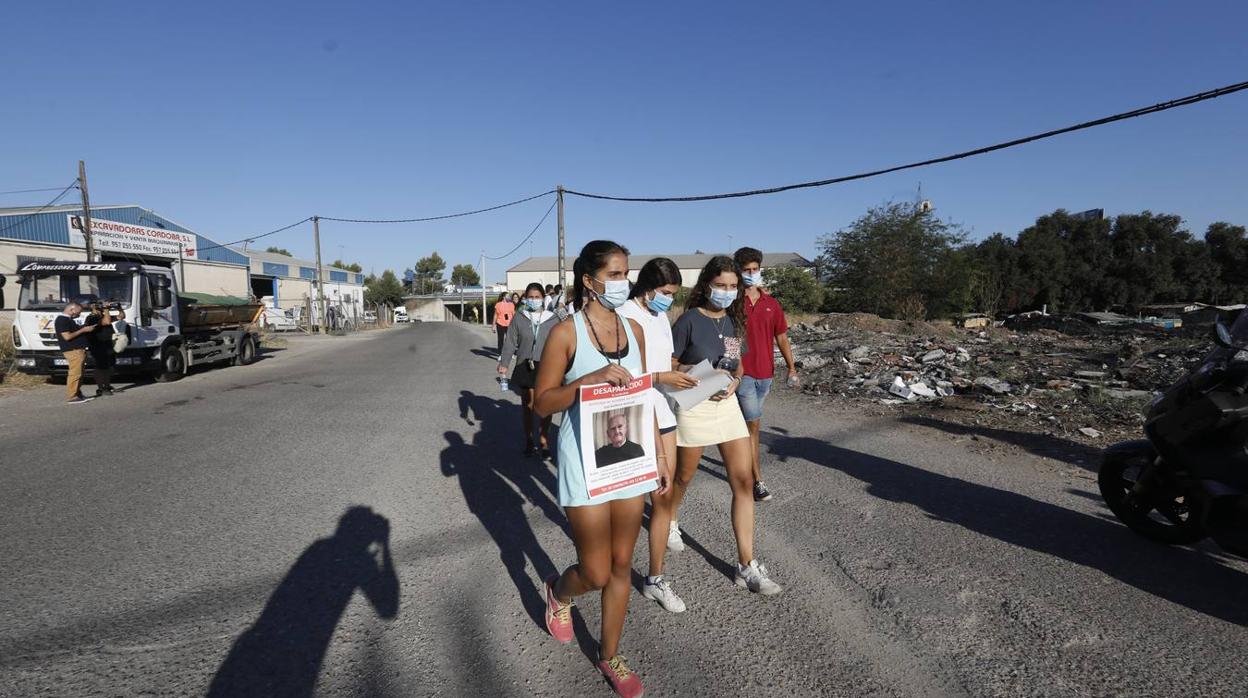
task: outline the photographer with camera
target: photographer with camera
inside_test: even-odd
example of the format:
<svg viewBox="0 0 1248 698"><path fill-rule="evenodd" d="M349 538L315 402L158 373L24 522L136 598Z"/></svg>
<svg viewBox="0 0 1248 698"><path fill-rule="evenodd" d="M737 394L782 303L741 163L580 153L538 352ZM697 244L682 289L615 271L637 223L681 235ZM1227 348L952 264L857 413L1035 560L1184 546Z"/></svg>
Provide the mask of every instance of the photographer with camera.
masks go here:
<svg viewBox="0 0 1248 698"><path fill-rule="evenodd" d="M86 402L91 398L84 398L80 391L80 386L86 351L90 343L89 335L97 329L94 325L80 327L75 321L82 311L81 305L71 301L64 308L63 313L54 319L54 329L59 347L65 357L67 368L66 384L67 388L67 404L78 404Z"/></svg>
<svg viewBox="0 0 1248 698"><path fill-rule="evenodd" d="M125 314L120 305L115 303L107 305L97 302L90 305L91 312L84 322L84 327L91 326L96 328L89 340L88 345L94 364L94 374L96 386L95 397L114 396L111 379L116 360L114 348L114 320L125 320Z"/></svg>

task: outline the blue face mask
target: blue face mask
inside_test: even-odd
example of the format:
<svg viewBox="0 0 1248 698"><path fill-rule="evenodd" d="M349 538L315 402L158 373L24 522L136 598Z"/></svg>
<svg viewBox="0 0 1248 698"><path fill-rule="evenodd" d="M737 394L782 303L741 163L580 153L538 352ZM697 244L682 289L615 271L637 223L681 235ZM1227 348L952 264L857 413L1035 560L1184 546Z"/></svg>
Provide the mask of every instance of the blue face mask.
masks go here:
<svg viewBox="0 0 1248 698"><path fill-rule="evenodd" d="M647 302L650 310L656 314L661 314L667 312L672 305L674 300L673 296L659 293L656 292L655 296Z"/></svg>
<svg viewBox="0 0 1248 698"><path fill-rule="evenodd" d="M759 271L753 272L745 272L742 276L744 283L747 287L761 285L763 280L761 268Z"/></svg>
<svg viewBox="0 0 1248 698"><path fill-rule="evenodd" d="M737 298L738 294L737 290L728 291L712 288L711 291L710 301L715 308L721 310L729 308Z"/></svg>
<svg viewBox="0 0 1248 698"><path fill-rule="evenodd" d="M544 306L543 299L525 298L524 301L526 308L531 312L536 312L541 310Z"/></svg>
<svg viewBox="0 0 1248 698"><path fill-rule="evenodd" d="M630 289L630 282L626 279L619 280L598 281L604 285L604 291L600 293L595 292L598 301L605 307L612 310L618 308L627 302Z"/></svg>

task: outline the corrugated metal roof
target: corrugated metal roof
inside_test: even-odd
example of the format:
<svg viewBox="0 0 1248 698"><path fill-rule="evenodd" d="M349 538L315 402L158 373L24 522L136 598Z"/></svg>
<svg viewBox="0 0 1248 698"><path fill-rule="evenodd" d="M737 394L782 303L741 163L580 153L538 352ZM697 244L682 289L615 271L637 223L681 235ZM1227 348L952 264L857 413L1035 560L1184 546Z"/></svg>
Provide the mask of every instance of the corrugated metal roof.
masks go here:
<svg viewBox="0 0 1248 698"><path fill-rule="evenodd" d="M66 216L79 214L82 209L80 205L57 205L40 211L40 207L0 208L0 238L63 245L70 245L69 232ZM242 265L249 265L246 256L226 247L214 247L217 243L149 209L135 205L92 205L91 210L93 217L126 224L160 228L195 235L200 249L197 254L198 258L211 261Z"/></svg>
<svg viewBox="0 0 1248 698"><path fill-rule="evenodd" d="M654 257L668 257L681 269L701 269L717 254L700 253L698 254L630 254L629 259L630 268L638 269ZM763 267L787 266L812 267L813 263L801 255L793 252L780 252L776 253L763 253ZM558 258L550 255L550 257L531 257L510 268L507 272L557 272ZM575 256L573 255L566 258L567 269L571 269Z"/></svg>

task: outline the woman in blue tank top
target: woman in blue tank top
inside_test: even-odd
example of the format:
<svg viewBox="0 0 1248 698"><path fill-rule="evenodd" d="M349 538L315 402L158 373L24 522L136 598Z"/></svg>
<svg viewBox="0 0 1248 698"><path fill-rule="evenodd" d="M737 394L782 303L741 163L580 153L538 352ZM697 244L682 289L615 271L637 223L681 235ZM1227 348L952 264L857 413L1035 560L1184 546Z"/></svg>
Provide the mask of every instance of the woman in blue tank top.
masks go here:
<svg viewBox="0 0 1248 698"><path fill-rule="evenodd" d="M674 454L659 453L659 482L650 481L590 499L585 481L577 424L579 420L578 388L606 382L620 387L646 372L643 332L634 322L615 313L629 298L628 250L610 241L593 241L585 246L572 267L575 279L572 297L576 314L550 331L539 365L534 410L543 417L565 410L558 437L558 470L559 498L570 523L578 561L559 575L546 579L546 627L561 644L572 641L571 597L597 590L603 592L599 668L620 696L641 696L642 682L627 666L617 649L631 592L631 563L642 520L645 493L665 493L671 481Z"/></svg>

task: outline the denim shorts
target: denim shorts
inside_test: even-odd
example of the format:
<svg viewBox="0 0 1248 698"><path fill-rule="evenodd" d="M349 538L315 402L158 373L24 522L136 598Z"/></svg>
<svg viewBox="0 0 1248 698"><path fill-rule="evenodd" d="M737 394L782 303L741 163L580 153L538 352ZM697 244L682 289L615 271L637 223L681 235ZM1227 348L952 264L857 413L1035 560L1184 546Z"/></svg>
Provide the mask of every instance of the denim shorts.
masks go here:
<svg viewBox="0 0 1248 698"><path fill-rule="evenodd" d="M773 379L757 379L747 376L743 376L736 392L744 418L747 422L761 419L765 401L772 387Z"/></svg>

